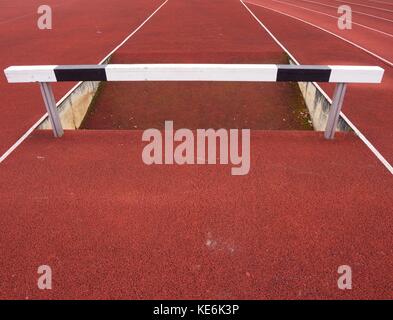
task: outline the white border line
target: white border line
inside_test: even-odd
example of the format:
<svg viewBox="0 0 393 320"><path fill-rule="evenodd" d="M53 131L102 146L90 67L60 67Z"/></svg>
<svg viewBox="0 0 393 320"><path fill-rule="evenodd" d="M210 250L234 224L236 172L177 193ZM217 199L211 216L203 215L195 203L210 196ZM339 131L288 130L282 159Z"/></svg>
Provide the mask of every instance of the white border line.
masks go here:
<svg viewBox="0 0 393 320"><path fill-rule="evenodd" d="M356 3L347 1L348 0L343 1L339 0L334 0L337 2L348 4L352 4L354 5L361 6L374 9L388 12L393 12L393 10L391 10L384 8L371 6L363 4Z"/></svg>
<svg viewBox="0 0 393 320"><path fill-rule="evenodd" d="M48 113L46 113L35 123L15 142L0 158L0 164L21 144L22 144L31 133L48 117ZM170 0L167 0L163 3L149 16L130 34L115 48L103 59L98 63L101 64L104 62L112 55L121 47L138 31L166 4ZM56 104L57 108L65 99L67 99L69 95L71 95L73 91L77 89L83 82L79 82L64 95Z"/></svg>
<svg viewBox="0 0 393 320"><path fill-rule="evenodd" d="M390 61L378 55L359 45L351 41L332 32L328 30L318 26L310 22L303 20L300 18L291 15L265 6L247 1L245 1L249 4L261 7L292 18L314 27L321 30L350 44L369 54L385 63L386 64L392 67L393 67L393 62ZM245 3L241 0L240 0L243 4Z"/></svg>
<svg viewBox="0 0 393 320"><path fill-rule="evenodd" d="M382 1L374 0L369 0L372 2L380 3L388 5L393 5L393 3L390 3Z"/></svg>
<svg viewBox="0 0 393 320"><path fill-rule="evenodd" d="M271 0L271 1L283 4L288 6L288 5L308 11L313 12L330 17L336 20L339 20L339 17L326 13L316 10L301 6L289 2L277 0ZM382 34L389 37L393 37L393 35L387 32L382 31L356 22L355 23L352 19L352 24L357 25L366 29Z"/></svg>
<svg viewBox="0 0 393 320"><path fill-rule="evenodd" d="M340 112L340 115L348 124L354 131L357 136L361 139L372 152L376 156L393 176L393 167L371 143L352 122L348 118L343 112ZM284 46L270 31L256 16L248 7L242 0L240 1L243 5L254 18L264 29L275 41L297 65L299 63L294 57ZM260 5L252 4L254 5L262 7L296 19L308 24L312 24L295 17L289 15ZM319 85L314 82L313 84L319 89L328 100L331 104L332 101L326 93ZM318 28L323 29L319 27L314 25L312 25Z"/></svg>
<svg viewBox="0 0 393 320"><path fill-rule="evenodd" d="M390 22L393 22L393 20L386 18L370 14L363 12L352 10L352 13L356 13L362 15L368 16L373 18ZM335 6L326 4L324 3L308 0L301 0L301 1L309 3L316 4L322 6L333 8L336 10L340 7L339 6Z"/></svg>
<svg viewBox="0 0 393 320"><path fill-rule="evenodd" d="M169 0L167 0L159 6L146 20L133 31L130 35L125 38L123 42L122 42L115 48L104 58L103 58L99 64L101 64L106 60L121 47L138 31L157 13Z"/></svg>

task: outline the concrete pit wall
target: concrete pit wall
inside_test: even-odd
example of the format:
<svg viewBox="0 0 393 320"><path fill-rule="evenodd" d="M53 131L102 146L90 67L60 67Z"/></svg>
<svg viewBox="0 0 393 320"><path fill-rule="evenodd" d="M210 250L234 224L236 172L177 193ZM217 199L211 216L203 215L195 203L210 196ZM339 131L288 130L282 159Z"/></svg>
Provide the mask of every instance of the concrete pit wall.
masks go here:
<svg viewBox="0 0 393 320"><path fill-rule="evenodd" d="M58 106L58 110L63 128L65 129L72 130L78 129L81 125L94 98L99 86L100 82L85 81L79 84L77 88L70 93ZM40 125L37 129L51 129L52 127L48 117Z"/></svg>
<svg viewBox="0 0 393 320"><path fill-rule="evenodd" d="M74 130L79 129L88 111L90 106L94 99L96 95L101 82L97 81L87 81L78 83L77 87L60 100L57 104L59 114L63 128L67 130ZM46 118L37 128L47 130L52 128L49 118ZM106 60L100 64L109 64L111 57L110 55Z"/></svg>
<svg viewBox="0 0 393 320"><path fill-rule="evenodd" d="M328 117L329 112L331 107L331 104L325 96L314 84L310 82L299 82L298 84L305 101L307 107L313 124L314 130L319 131L324 131L327 123ZM338 131L351 131L350 127L341 116L339 119L336 129ZM345 99L344 104L345 106Z"/></svg>
<svg viewBox="0 0 393 320"><path fill-rule="evenodd" d="M331 106L331 102L327 97L315 83L309 82L298 82L298 85L302 94L309 112L312 122L314 130L319 131L324 131L326 126ZM340 115L336 129L338 131L351 131L351 128ZM288 57L290 64L297 64L290 58ZM345 105L345 98L344 100L344 107Z"/></svg>

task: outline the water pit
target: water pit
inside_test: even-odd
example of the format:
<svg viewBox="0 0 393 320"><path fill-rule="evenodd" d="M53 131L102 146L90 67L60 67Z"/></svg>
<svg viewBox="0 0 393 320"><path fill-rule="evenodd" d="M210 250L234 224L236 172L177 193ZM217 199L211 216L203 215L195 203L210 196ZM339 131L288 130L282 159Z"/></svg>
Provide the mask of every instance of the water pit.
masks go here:
<svg viewBox="0 0 393 320"><path fill-rule="evenodd" d="M177 126L191 129L204 128L245 128L263 130L312 130L323 131L326 124L331 104L326 95L313 83L302 83L280 82L275 83L261 82L257 83L231 82L94 82L86 81L79 84L58 106L60 116L64 129L126 130L156 128L162 130L165 120L172 120ZM337 128L338 131L350 131L349 126L340 118ZM40 125L38 129L51 129L48 119Z"/></svg>

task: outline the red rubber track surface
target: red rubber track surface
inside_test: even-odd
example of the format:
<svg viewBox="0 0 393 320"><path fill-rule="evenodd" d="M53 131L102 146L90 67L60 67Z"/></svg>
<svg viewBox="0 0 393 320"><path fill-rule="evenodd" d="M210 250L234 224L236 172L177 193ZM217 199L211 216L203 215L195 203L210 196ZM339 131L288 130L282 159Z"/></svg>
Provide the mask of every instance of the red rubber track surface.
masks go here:
<svg viewBox="0 0 393 320"><path fill-rule="evenodd" d="M392 298L393 286L393 259L391 205L393 196L391 175L360 140L352 134L337 134L335 141L327 141L317 132L251 131L251 170L248 176L230 176L230 166L147 166L141 162L141 131L85 131L66 131L64 138L54 139L51 132L36 132L0 165L0 229L0 298L10 299L79 298L139 298L189 298L322 299ZM337 288L338 266L346 264L352 266L354 278L353 290L343 292ZM53 268L53 291L40 291L37 287L37 268L44 263ZM237 5L239 12L245 10L238 1L226 1L217 17L217 21L225 21L228 8ZM177 40L176 35L184 31L180 28L170 41ZM183 12L173 12L173 20ZM239 36L239 49L245 36ZM351 85L349 92L361 89ZM236 26L236 15L232 20Z"/></svg>
<svg viewBox="0 0 393 320"><path fill-rule="evenodd" d="M302 22L264 8L246 3L254 13L298 60L301 64L337 64L360 65L377 65L383 67L386 71L381 85L349 85L344 103L343 111L349 118L390 163L393 163L393 108L393 68L355 47L329 34ZM391 61L393 61L393 38L388 38L364 29L359 30L355 25L352 30L341 31L337 27L335 20L268 0L264 1L258 0L252 0L251 3L259 3L267 7L295 16L324 28L342 36ZM322 88L331 96L333 91L333 86L328 84L322 84Z"/></svg>
<svg viewBox="0 0 393 320"><path fill-rule="evenodd" d="M350 32L346 31L342 32L339 28L335 27L336 31L340 32L341 35L349 36L354 32L358 33L363 32L367 32L367 34L374 34L378 35L381 32L389 33L393 35L393 13L374 12L369 8L359 8L354 5L350 5L352 12L352 19L354 28ZM306 12L314 16L320 22L322 17L324 21L331 21L334 25L342 14L338 14L338 7L342 4L334 1L316 0L271 0L263 1L257 0L255 3L279 5L288 9L293 13ZM366 27L376 29L377 31L364 28Z"/></svg>
<svg viewBox="0 0 393 320"><path fill-rule="evenodd" d="M53 30L39 30L37 26L37 8L44 3L37 0L7 0L1 2L0 17L0 70L12 65L57 64L96 64L102 59L149 16L164 1L156 0L136 0L132 1L124 0L96 0L87 2L80 0L53 0L44 2L52 7L53 13ZM38 85L32 84L8 84L4 75L0 75L0 84L0 152L0 156L46 112ZM57 100L72 87L72 83L64 83L54 86Z"/></svg>
<svg viewBox="0 0 393 320"><path fill-rule="evenodd" d="M392 298L393 287L392 258L391 177L360 141L352 134L338 135L336 141L328 142L316 132L252 131L251 142L252 159L250 175L234 177L230 175L230 166L146 166L141 159L142 145L141 141L142 131L88 131L68 133L60 140L53 139L51 132L37 132L4 163L0 175L1 181L12 181L1 185L0 246L2 257L0 261L0 298L132 298L136 299L181 298L241 298L260 299L283 298ZM53 290L41 291L36 288L37 266L48 263L53 269ZM352 265L354 278L353 290L345 292L337 288L337 267L343 264Z"/></svg>

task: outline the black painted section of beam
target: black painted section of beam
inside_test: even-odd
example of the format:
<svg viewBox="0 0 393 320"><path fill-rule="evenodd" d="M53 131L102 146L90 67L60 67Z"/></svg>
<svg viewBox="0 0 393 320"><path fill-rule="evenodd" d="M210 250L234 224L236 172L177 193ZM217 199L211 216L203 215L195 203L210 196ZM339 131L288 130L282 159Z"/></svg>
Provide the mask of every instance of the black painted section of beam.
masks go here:
<svg viewBox="0 0 393 320"><path fill-rule="evenodd" d="M54 69L57 81L61 82L62 81L107 81L106 73L105 71L106 65L69 65L65 66L59 66Z"/></svg>
<svg viewBox="0 0 393 320"><path fill-rule="evenodd" d="M304 65L300 66L294 65L278 65L277 77L276 81L293 81L316 82L329 82L330 75L332 70L327 66L310 66Z"/></svg>

